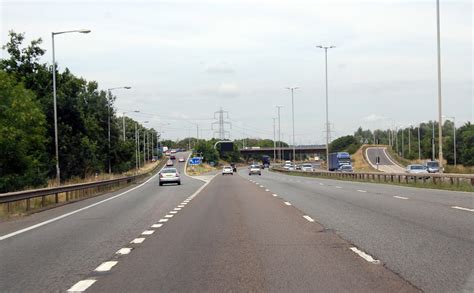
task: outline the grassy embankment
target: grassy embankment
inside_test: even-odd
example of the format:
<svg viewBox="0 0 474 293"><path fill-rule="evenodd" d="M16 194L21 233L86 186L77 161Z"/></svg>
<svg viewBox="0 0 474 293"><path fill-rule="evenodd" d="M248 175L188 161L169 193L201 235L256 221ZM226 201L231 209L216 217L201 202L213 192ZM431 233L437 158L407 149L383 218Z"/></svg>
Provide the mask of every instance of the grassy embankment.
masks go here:
<svg viewBox="0 0 474 293"><path fill-rule="evenodd" d="M44 206L42 206L42 198L35 198L30 200L30 210L26 212L26 201L24 200L10 203L9 207L5 204L0 204L0 219L7 218L16 217L33 213L59 205L66 204L66 194L61 192L58 196L58 204L56 204L54 195L46 196L44 200ZM138 170L129 171L122 174L113 174L103 173L96 176L89 176L85 178L72 178L63 182L62 185L68 185L93 182L130 176L149 173L159 166L164 164L164 161L157 161L147 164ZM126 186L124 185L121 186L95 192L96 193L91 192L85 196L80 193L76 194L72 191L69 195L69 202L73 202L81 199L90 197L117 190ZM47 188L56 186L56 185L54 180L49 180Z"/></svg>
<svg viewBox="0 0 474 293"><path fill-rule="evenodd" d="M210 166L209 164L203 163L204 164L196 165L187 165L187 174L190 176L199 176L204 174L210 172L217 170L217 168L215 167Z"/></svg>

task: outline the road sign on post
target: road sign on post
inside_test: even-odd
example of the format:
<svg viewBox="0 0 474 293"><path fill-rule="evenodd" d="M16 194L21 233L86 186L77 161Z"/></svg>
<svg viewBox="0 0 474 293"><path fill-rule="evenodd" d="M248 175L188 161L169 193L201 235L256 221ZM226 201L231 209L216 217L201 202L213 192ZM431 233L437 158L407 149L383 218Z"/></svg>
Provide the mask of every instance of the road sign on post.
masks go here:
<svg viewBox="0 0 474 293"><path fill-rule="evenodd" d="M190 159L189 162L190 165L197 165L201 164L201 157L194 157Z"/></svg>

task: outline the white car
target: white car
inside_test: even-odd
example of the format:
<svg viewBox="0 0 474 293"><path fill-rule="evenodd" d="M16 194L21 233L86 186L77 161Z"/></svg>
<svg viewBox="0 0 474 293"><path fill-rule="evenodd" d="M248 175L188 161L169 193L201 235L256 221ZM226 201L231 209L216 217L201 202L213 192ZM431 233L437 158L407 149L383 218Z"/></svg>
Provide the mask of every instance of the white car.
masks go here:
<svg viewBox="0 0 474 293"><path fill-rule="evenodd" d="M312 164L308 163L305 163L301 165L301 170L304 171L309 172L313 172L314 170L314 168Z"/></svg>
<svg viewBox="0 0 474 293"><path fill-rule="evenodd" d="M174 165L172 160L168 160L166 163L166 166L169 167Z"/></svg>
<svg viewBox="0 0 474 293"><path fill-rule="evenodd" d="M175 168L164 168L160 171L159 176L159 185L161 186L165 183L176 183L179 185L181 185L180 175L177 169Z"/></svg>
<svg viewBox="0 0 474 293"><path fill-rule="evenodd" d="M185 162L185 159L182 157L181 156L178 160L178 162Z"/></svg>
<svg viewBox="0 0 474 293"><path fill-rule="evenodd" d="M261 169L259 165L251 165L249 168L249 176L252 175L261 175Z"/></svg>
<svg viewBox="0 0 474 293"><path fill-rule="evenodd" d="M404 172L411 174L427 174L429 173L427 169L423 165L419 164L411 164L406 167L406 171Z"/></svg>
<svg viewBox="0 0 474 293"><path fill-rule="evenodd" d="M233 168L230 166L224 166L222 170L222 175L229 175L227 174L233 175Z"/></svg>

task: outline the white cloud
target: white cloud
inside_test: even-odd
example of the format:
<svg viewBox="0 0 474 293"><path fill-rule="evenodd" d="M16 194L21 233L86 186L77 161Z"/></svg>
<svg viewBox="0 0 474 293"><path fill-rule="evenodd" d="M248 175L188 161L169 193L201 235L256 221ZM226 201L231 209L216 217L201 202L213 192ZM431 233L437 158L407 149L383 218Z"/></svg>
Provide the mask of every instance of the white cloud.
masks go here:
<svg viewBox="0 0 474 293"><path fill-rule="evenodd" d="M234 98L239 96L240 94L240 90L237 84L233 83L221 83L219 86L215 87L211 87L200 90L200 94L204 95L208 95L223 98Z"/></svg>
<svg viewBox="0 0 474 293"><path fill-rule="evenodd" d="M235 71L232 65L228 63L224 62L219 62L221 63L212 64L207 66L205 70L206 73L211 74L231 74L235 73Z"/></svg>
<svg viewBox="0 0 474 293"><path fill-rule="evenodd" d="M374 122L384 120L386 119L386 117L375 114L371 114L363 118L364 121L370 122Z"/></svg>

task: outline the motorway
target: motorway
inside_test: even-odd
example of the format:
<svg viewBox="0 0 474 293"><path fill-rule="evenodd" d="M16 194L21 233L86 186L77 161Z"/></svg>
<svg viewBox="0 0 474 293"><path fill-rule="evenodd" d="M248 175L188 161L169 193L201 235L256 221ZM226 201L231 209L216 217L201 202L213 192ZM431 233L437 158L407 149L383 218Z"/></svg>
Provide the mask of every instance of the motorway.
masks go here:
<svg viewBox="0 0 474 293"><path fill-rule="evenodd" d="M159 186L156 177L141 185L14 220L0 223L0 292L49 292L53 291L100 292L186 292L259 291L282 292L415 292L422 290L429 292L474 292L474 194L467 193L417 189L406 187L299 177L264 171L262 176L249 176L243 168L233 176L205 176L197 180L183 175L181 186ZM39 227L32 226L48 220L55 220Z"/></svg>
<svg viewBox="0 0 474 293"><path fill-rule="evenodd" d="M392 173L404 173L406 169L397 164L396 161L391 158L388 152L386 147L368 147L366 150L366 158L368 159L368 163L375 169L377 169L383 172ZM376 160L377 157L381 158L377 167Z"/></svg>

